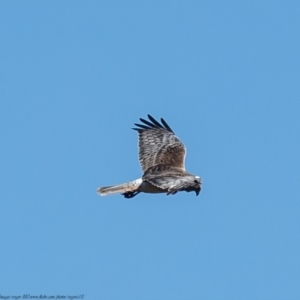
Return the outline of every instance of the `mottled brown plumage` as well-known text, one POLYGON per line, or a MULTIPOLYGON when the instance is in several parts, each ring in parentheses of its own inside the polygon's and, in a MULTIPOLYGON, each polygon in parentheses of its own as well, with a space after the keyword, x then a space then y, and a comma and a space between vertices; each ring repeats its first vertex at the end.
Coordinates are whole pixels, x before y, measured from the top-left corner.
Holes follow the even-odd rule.
POLYGON ((100 188, 96 191, 101 195, 105 195, 117 193, 121 193, 127 198, 131 198, 141 192, 150 193, 159 193, 174 194, 180 191, 195 191, 198 196, 201 189, 201 178, 185 171, 185 161, 186 151, 185 147, 164 119, 161 118, 161 124, 150 115, 148 115, 149 121, 141 118, 139 119, 144 124, 135 124, 137 128, 132 128, 138 131, 139 137, 139 160, 144 174, 141 178, 131 182, 119 185, 100 188))
POLYGON ((139 159, 143 172, 147 171, 149 168, 158 164, 166 164, 170 165, 184 169, 184 161, 186 153, 186 150, 183 144, 176 136, 172 130, 164 120, 165 119, 161 119, 163 125, 159 124, 152 116, 148 115, 149 119, 153 122, 151 123, 148 121, 141 118, 140 121, 147 125, 147 126, 140 124, 135 124, 138 128, 132 128, 138 131, 139 137, 139 159))

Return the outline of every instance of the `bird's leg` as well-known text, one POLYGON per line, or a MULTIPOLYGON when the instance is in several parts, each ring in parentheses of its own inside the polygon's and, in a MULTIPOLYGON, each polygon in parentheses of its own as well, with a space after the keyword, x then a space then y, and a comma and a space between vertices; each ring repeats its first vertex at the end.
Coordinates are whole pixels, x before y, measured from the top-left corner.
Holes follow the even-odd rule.
POLYGON ((129 191, 122 194, 123 196, 124 194, 124 197, 128 199, 131 198, 135 197, 136 195, 140 193, 140 192, 136 190, 137 191, 129 191))

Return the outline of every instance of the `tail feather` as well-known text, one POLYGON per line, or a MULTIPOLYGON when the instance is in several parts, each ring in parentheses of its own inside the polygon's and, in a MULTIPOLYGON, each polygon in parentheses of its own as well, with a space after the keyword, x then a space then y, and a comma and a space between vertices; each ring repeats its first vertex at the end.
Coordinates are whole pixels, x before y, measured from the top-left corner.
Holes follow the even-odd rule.
POLYGON ((104 196, 112 194, 123 193, 137 190, 137 189, 142 182, 142 179, 138 179, 131 182, 125 183, 118 185, 111 186, 101 187, 97 189, 97 193, 102 196, 104 196))

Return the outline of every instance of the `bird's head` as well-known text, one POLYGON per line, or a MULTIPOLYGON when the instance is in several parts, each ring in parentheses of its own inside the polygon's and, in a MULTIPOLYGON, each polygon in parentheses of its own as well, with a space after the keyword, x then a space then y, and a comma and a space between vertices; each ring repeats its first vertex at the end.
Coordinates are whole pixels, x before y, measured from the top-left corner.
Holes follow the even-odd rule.
POLYGON ((195 176, 194 180, 193 189, 195 192, 197 196, 198 196, 201 190, 202 182, 201 178, 199 176, 195 176))
POLYGON ((194 191, 196 194, 196 196, 198 196, 201 190, 202 182, 201 178, 198 176, 194 176, 193 180, 190 184, 188 188, 185 189, 185 191, 190 192, 194 191))

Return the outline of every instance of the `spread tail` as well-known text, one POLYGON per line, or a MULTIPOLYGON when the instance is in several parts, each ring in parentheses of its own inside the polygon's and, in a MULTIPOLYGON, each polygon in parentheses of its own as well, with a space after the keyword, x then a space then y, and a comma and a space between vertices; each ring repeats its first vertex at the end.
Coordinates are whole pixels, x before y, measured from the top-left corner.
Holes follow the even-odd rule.
POLYGON ((129 192, 137 190, 141 183, 142 183, 142 179, 138 179, 131 182, 125 183, 118 185, 111 186, 101 187, 97 189, 97 193, 102 196, 104 196, 112 194, 122 193, 129 192))

